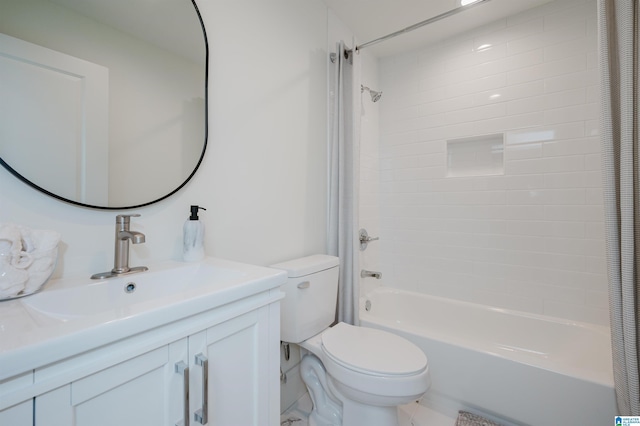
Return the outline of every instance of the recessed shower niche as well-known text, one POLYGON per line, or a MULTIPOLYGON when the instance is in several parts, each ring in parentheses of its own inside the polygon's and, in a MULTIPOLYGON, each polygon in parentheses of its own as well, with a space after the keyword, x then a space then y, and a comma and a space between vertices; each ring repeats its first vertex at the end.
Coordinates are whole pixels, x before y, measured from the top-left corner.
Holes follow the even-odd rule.
POLYGON ((452 177, 484 176, 493 175, 500 175, 504 174, 504 133, 447 140, 447 166, 446 177, 452 177))

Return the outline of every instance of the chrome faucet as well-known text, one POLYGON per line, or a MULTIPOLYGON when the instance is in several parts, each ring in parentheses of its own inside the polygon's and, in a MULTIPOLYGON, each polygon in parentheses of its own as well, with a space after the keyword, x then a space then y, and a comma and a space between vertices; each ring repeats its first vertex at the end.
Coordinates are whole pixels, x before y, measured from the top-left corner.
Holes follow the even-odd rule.
POLYGON ((381 272, 365 270, 361 270, 361 274, 360 274, 362 278, 372 277, 377 279, 381 279, 382 275, 382 273, 381 272))
POLYGON ((132 214, 130 215, 116 215, 115 239, 114 260, 114 268, 110 271, 92 275, 90 279, 101 279, 115 277, 145 271, 149 269, 145 266, 129 267, 129 241, 134 244, 145 243, 145 235, 141 233, 130 230, 130 217, 140 217, 140 214, 132 214))

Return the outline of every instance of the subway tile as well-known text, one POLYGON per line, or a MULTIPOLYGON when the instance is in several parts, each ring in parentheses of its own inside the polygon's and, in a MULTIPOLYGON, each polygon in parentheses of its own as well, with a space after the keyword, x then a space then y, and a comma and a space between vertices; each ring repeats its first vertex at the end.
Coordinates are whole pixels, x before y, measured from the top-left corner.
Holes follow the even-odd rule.
POLYGON ((602 188, 587 188, 586 191, 586 204, 601 205, 605 204, 604 203, 604 199, 603 190, 602 188))
POLYGON ((577 88, 560 92, 556 92, 548 94, 543 97, 544 105, 545 109, 555 109, 569 106, 585 104, 586 98, 586 91, 584 87, 582 88, 577 88))
POLYGON ((556 173, 546 174, 543 176, 544 180, 544 188, 582 188, 587 187, 587 176, 586 172, 572 172, 564 173, 556 173))
POLYGON ((412 157, 396 157, 391 160, 393 169, 416 168, 419 166, 419 158, 414 156, 412 157))
POLYGON ((506 205, 505 208, 505 214, 504 218, 511 220, 545 220, 545 213, 544 206, 516 205, 506 205))
POLYGON ((506 88, 507 84, 507 73, 503 71, 495 74, 483 77, 477 77, 467 82, 450 86, 446 88, 444 92, 449 96, 454 97, 460 96, 471 93, 478 93, 486 91, 495 91, 498 89, 506 88))
POLYGON ((589 290, 591 291, 586 291, 586 296, 585 305, 591 307, 599 308, 604 310, 608 310, 609 306, 608 301, 608 291, 593 291, 589 290))
POLYGON ((447 126, 472 123, 477 122, 483 122, 486 120, 502 117, 506 115, 506 109, 504 104, 495 104, 493 105, 488 105, 471 108, 461 109, 454 111, 445 113, 442 119, 442 124, 447 126))
POLYGON ((547 157, 545 158, 522 160, 518 160, 508 161, 505 168, 507 174, 529 174, 552 173, 578 171, 584 169, 584 157, 579 155, 577 156, 547 157))
POLYGON ((587 54, 587 63, 586 65, 588 70, 597 70, 599 66, 599 57, 597 52, 590 52, 588 53, 587 54))
POLYGON ((419 142, 419 131, 399 131, 401 132, 388 133, 384 133, 380 135, 381 142, 386 145, 399 145, 415 143, 419 142))
POLYGON ((551 125, 537 126, 532 126, 526 129, 512 130, 506 133, 505 141, 508 146, 512 145, 525 144, 537 142, 545 142, 564 139, 580 138, 584 136, 584 127, 583 123, 577 122, 572 122, 568 123, 559 123, 551 125))
POLYGON ((585 222, 586 232, 586 238, 605 240, 605 228, 603 222, 585 222))
POLYGON ((475 185, 474 178, 468 178, 460 177, 458 178, 449 178, 437 179, 427 182, 421 182, 420 187, 420 191, 436 191, 440 192, 445 191, 470 191, 474 189, 475 185))
POLYGON ((603 183, 601 170, 598 170, 594 171, 587 171, 586 174, 586 186, 588 187, 595 188, 599 188, 603 186, 603 183))
POLYGON ((597 83, 586 87, 587 96, 586 97, 586 101, 588 105, 592 110, 591 112, 592 116, 588 118, 592 119, 599 118, 601 109, 600 98, 600 87, 597 83))
POLYGON ((507 104, 507 114, 512 115, 521 114, 533 112, 544 111, 545 109, 545 103, 544 96, 534 96, 536 97, 523 98, 515 100, 509 101, 507 104))
POLYGON ((574 73, 586 70, 586 58, 583 54, 558 60, 548 62, 512 71, 507 73, 507 85, 514 85, 541 79, 551 78, 567 74, 574 73))
POLYGON ((583 257, 585 260, 585 271, 554 270, 547 277, 545 282, 550 285, 569 286, 591 290, 600 291, 607 288, 606 277, 601 273, 591 273, 586 271, 591 263, 591 258, 583 257))
POLYGON ((563 271, 584 272, 586 267, 586 260, 585 256, 545 251, 542 255, 544 258, 543 262, 547 272, 544 282, 550 281, 551 277, 559 271, 563 271))
POLYGON ((561 59, 569 56, 589 53, 593 52, 597 49, 597 45, 588 42, 585 38, 581 37, 544 47, 544 60, 548 62, 561 59))
POLYGON ((579 38, 584 37, 586 33, 586 22, 583 18, 572 22, 569 22, 564 26, 546 30, 542 33, 515 40, 509 42, 507 53, 511 55, 545 47, 552 44, 563 42, 579 38))
POLYGON ((579 221, 601 221, 603 217, 603 206, 587 205, 583 206, 563 205, 546 205, 544 208, 544 216, 545 220, 572 221, 576 220, 579 221))
POLYGON ((393 179, 397 181, 404 180, 424 180, 444 177, 446 172, 444 167, 422 167, 424 168, 403 169, 393 170, 393 179))
POLYGON ((585 121, 585 135, 590 136, 598 136, 600 133, 600 125, 599 120, 589 120, 585 121))
POLYGON ((538 7, 527 10, 507 18, 507 25, 511 26, 520 24, 527 21, 544 17, 551 14, 558 13, 575 7, 579 7, 583 2, 583 0, 564 0, 562 1, 554 1, 546 3, 538 7))
POLYGON ((538 299, 541 301, 544 299, 546 294, 550 291, 548 286, 540 284, 528 283, 513 281, 509 283, 509 293, 516 296, 530 298, 538 299))
MULTIPOLYGON (((506 44, 494 44, 490 46, 479 50, 477 49, 471 53, 466 55, 453 58, 445 62, 445 67, 448 69, 457 69, 467 67, 476 66, 501 60, 506 57, 506 44)), ((487 74, 480 72, 477 75, 483 76, 496 74, 492 72, 487 74)), ((483 67, 477 67, 481 69, 483 67)))
POLYGON ((422 142, 411 143, 389 147, 386 154, 390 157, 405 156, 409 156, 445 152, 445 141, 441 140, 429 141, 424 141, 424 137, 422 142))
POLYGON ((444 167, 446 163, 446 153, 433 153, 435 154, 421 155, 418 158, 418 163, 419 167, 423 167, 440 166, 444 167))
POLYGON ((546 251, 550 253, 559 253, 578 256, 603 256, 604 245, 602 244, 602 240, 595 240, 571 238, 552 238, 550 237, 546 239, 546 251))
POLYGON ((507 191, 507 204, 517 205, 520 204, 534 204, 557 205, 581 205, 585 204, 585 189, 542 189, 540 190, 523 190, 507 191))
POLYGON ((432 121, 433 119, 433 115, 454 111, 458 111, 462 109, 470 108, 475 106, 475 97, 472 93, 467 95, 444 99, 419 105, 417 108, 417 112, 418 116, 429 116, 422 119, 432 121))
POLYGON ((484 204, 484 205, 491 204, 505 204, 505 191, 473 191, 471 192, 447 192, 443 194, 443 203, 446 204, 464 205, 477 204, 475 205, 484 204))
POLYGON ((597 71, 588 69, 586 70, 582 70, 574 73, 570 73, 553 77, 547 78, 544 81, 545 92, 550 93, 559 92, 578 88, 582 88, 593 85, 597 85, 599 81, 599 75, 597 71))
POLYGON ((508 293, 509 289, 509 283, 507 280, 482 277, 473 277, 473 287, 474 291, 489 292, 494 292, 502 294, 508 293))
POLYGON ((505 176, 506 185, 506 189, 539 189, 545 187, 545 175, 539 174, 534 175, 521 175, 505 176))
POLYGON ((541 221, 512 220, 506 222, 506 231, 508 234, 519 235, 526 235, 542 237, 542 236, 546 235, 546 229, 549 222, 541 221))
POLYGON ((503 72, 508 72, 516 70, 525 69, 533 66, 542 64, 544 60, 544 51, 541 49, 537 49, 531 51, 505 57, 505 58, 482 64, 477 66, 472 69, 472 72, 476 75, 486 76, 503 72))
POLYGON ((481 105, 502 102, 514 101, 520 99, 543 95, 544 91, 544 81, 534 81, 518 85, 501 87, 477 93, 474 97, 474 101, 476 105, 481 105))
MULTIPOLYGON (((582 138, 578 139, 568 139, 551 141, 543 143, 543 153, 544 157, 573 155, 586 154, 600 153, 600 142, 598 138, 582 138)), ((587 161, 585 156, 585 169, 588 169, 587 165, 587 161)))
POLYGON ((492 191, 503 190, 507 189, 507 181, 505 175, 495 175, 493 176, 479 176, 474 178, 473 183, 473 189, 476 191, 492 191))
POLYGON ((523 22, 516 24, 507 22, 507 26, 504 30, 505 36, 505 41, 512 41, 542 33, 544 29, 544 25, 542 17, 537 19, 533 19, 523 22))
MULTIPOLYGON (((595 275, 600 276, 601 281, 607 286, 608 282, 606 278, 607 270, 607 263, 606 256, 587 256, 586 259, 586 263, 585 272, 595 275)), ((602 247, 603 252, 606 251, 606 247, 604 241, 601 241, 602 247)))
POLYGON ((585 228, 586 226, 584 222, 558 222, 550 221, 546 222, 545 233, 546 236, 554 237, 577 238, 590 238, 586 233, 585 228))

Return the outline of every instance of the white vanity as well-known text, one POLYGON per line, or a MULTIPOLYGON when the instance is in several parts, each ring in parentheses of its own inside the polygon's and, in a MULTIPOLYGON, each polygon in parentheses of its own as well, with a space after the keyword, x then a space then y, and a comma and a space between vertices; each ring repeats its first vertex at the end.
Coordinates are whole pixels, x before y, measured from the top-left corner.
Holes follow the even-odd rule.
POLYGON ((208 258, 198 263, 169 262, 150 267, 148 272, 95 282, 86 279, 50 281, 42 292, 32 296, 0 304, 0 426, 124 426, 195 425, 230 426, 279 425, 279 301, 283 295, 278 288, 287 279, 282 271, 208 258))

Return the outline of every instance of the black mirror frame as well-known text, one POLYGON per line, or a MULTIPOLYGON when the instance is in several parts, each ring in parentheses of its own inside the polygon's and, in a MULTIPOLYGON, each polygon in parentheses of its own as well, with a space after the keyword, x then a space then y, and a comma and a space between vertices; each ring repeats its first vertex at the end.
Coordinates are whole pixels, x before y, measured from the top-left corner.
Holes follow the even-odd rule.
POLYGON ((0 156, 0 164, 15 177, 35 189, 60 201, 82 207, 103 210, 125 210, 138 208, 150 205, 161 201, 173 195, 183 188, 193 177, 199 168, 203 160, 206 151, 208 140, 208 89, 209 67, 209 53, 208 40, 204 23, 202 17, 195 0, 190 0, 198 17, 201 27, 204 39, 205 51, 205 80, 204 84, 205 96, 205 113, 204 126, 205 124, 203 147, 200 157, 192 172, 179 186, 167 194, 154 200, 140 204, 128 206, 118 206, 114 207, 108 206, 99 206, 83 203, 65 198, 49 191, 34 183, 20 174, 8 164, 0 156))

